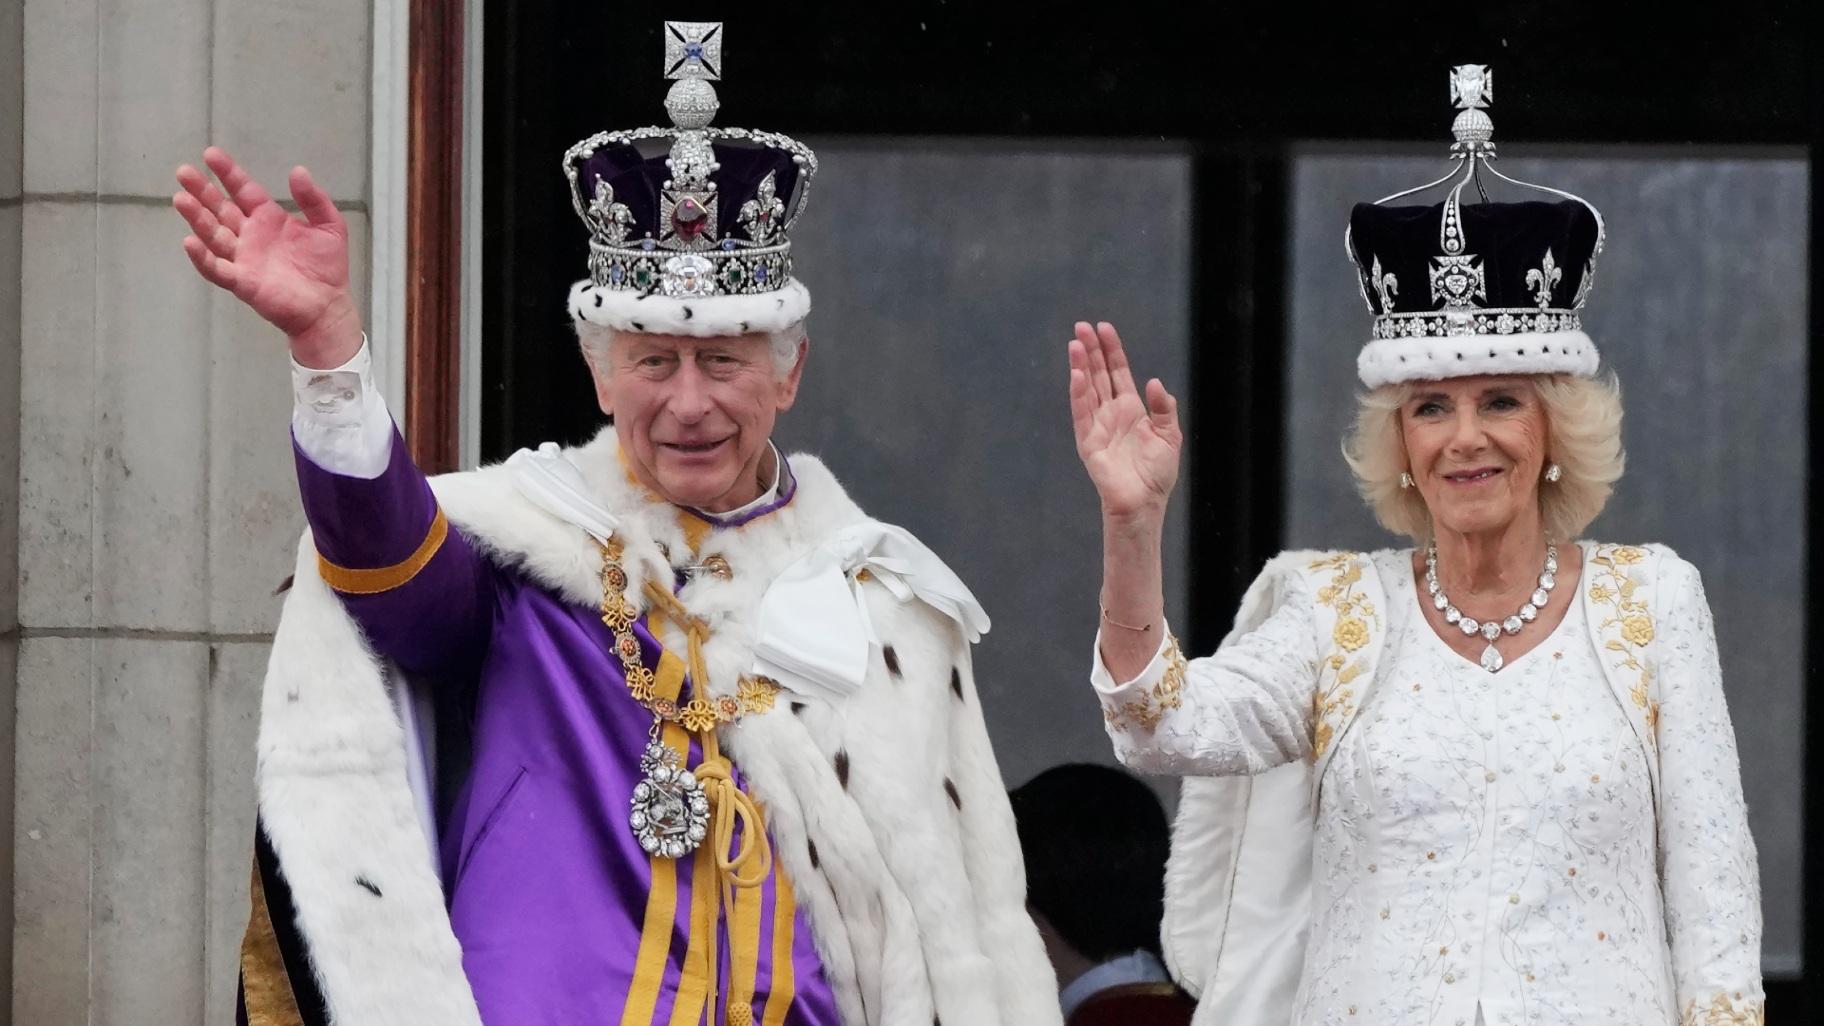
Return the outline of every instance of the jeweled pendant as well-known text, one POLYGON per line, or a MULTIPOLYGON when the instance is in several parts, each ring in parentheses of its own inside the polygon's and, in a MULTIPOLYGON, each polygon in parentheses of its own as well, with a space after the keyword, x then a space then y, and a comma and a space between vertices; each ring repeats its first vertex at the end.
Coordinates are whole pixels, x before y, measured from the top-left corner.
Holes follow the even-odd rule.
POLYGON ((1492 674, 1499 671, 1504 666, 1504 660, 1502 656, 1493 644, 1489 644, 1481 654, 1480 663, 1483 669, 1492 674))
POLYGON ((640 761, 642 776, 632 794, 629 822, 642 849, 649 855, 674 859, 680 858, 695 850, 707 835, 709 812, 706 792, 696 776, 683 767, 678 755, 660 741, 648 742, 640 761))

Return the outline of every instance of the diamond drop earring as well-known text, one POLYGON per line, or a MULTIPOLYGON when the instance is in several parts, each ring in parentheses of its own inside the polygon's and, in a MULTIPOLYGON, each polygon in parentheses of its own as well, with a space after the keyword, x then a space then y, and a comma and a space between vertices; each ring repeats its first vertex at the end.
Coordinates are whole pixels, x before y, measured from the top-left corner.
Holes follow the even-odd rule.
POLYGON ((1557 483, 1562 477, 1563 472, 1559 464, 1554 462, 1549 464, 1544 474, 1544 480, 1549 483, 1557 483))
POLYGON ((1411 489, 1414 485, 1414 481, 1409 472, 1401 472, 1399 480, 1399 485, 1402 490, 1411 489))

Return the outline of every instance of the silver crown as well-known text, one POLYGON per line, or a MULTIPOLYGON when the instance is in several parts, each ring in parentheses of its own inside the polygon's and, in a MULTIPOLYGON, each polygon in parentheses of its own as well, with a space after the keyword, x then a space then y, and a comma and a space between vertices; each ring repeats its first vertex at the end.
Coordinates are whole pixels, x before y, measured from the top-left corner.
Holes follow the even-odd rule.
MULTIPOLYGON (((1389 312, 1399 284, 1392 274, 1383 273, 1378 256, 1358 279, 1364 301, 1375 314, 1374 339, 1413 337, 1582 330, 1578 314, 1587 300, 1593 280, 1595 258, 1603 252, 1607 230, 1599 209, 1576 194, 1511 178, 1495 168, 1494 122, 1486 109, 1493 101, 1493 70, 1485 65, 1466 64, 1453 67, 1450 73, 1450 101, 1459 111, 1453 122, 1450 152, 1456 165, 1440 179, 1375 200, 1377 207, 1455 181, 1446 198, 1440 224, 1439 255, 1433 258, 1429 274, 1430 298, 1443 307, 1431 312, 1389 312), (1550 302, 1552 289, 1564 276, 1549 248, 1539 267, 1528 270, 1525 281, 1537 297, 1535 306, 1520 308, 1488 308, 1481 302, 1488 297, 1485 268, 1466 235, 1461 215, 1461 194, 1473 182, 1483 202, 1489 201, 1481 176, 1482 170, 1510 184, 1559 196, 1582 204, 1595 218, 1598 237, 1570 309, 1554 308, 1550 302), (1368 287, 1376 288, 1382 301, 1379 311, 1368 295, 1368 287)), ((1352 261, 1357 260, 1351 226, 1345 232, 1345 249, 1352 261)))
POLYGON ((758 130, 710 127, 720 105, 713 83, 721 79, 723 27, 719 22, 667 22, 664 27, 664 76, 672 82, 664 103, 673 126, 601 132, 576 143, 564 154, 563 165, 576 212, 590 230, 589 274, 597 287, 692 298, 769 292, 784 287, 791 274, 789 230, 803 213, 817 162, 811 149, 786 135, 758 130), (657 230, 632 239, 635 218, 629 208, 616 200, 609 184, 598 179, 588 195, 579 179, 583 164, 602 146, 671 139, 666 165, 669 176, 661 185, 657 230), (710 177, 719 168, 711 143, 717 140, 734 140, 787 152, 799 170, 796 196, 779 197, 774 173, 769 172, 737 212, 738 233, 720 234, 718 186, 710 177))

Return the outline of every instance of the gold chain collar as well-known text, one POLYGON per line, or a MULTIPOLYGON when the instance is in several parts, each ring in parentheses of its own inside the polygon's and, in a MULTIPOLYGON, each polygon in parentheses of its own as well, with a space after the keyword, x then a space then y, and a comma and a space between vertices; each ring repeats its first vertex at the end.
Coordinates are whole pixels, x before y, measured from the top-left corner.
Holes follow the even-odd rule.
POLYGON ((712 632, 701 619, 689 613, 678 599, 659 582, 648 582, 642 593, 684 632, 689 643, 693 696, 682 704, 654 694, 654 672, 642 663, 639 641, 630 628, 638 612, 624 595, 629 579, 623 567, 624 544, 617 536, 600 545, 603 559, 601 617, 613 633, 615 654, 621 661, 630 695, 662 721, 676 722, 692 733, 707 733, 719 723, 737 722, 746 715, 770 712, 781 689, 777 682, 765 676, 745 676, 738 681, 736 694, 712 700, 702 697, 707 678, 699 651, 712 632))

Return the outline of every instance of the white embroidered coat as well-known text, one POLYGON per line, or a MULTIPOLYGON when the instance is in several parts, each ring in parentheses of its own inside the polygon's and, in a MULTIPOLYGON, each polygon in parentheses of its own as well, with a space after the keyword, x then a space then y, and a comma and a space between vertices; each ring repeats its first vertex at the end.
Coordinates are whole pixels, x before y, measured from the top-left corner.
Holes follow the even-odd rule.
POLYGON ((1187 781, 1174 841, 1163 940, 1180 982, 1203 995, 1198 1022, 1475 1025, 1479 1006, 1489 1026, 1605 1021, 1691 1026, 1762 1024, 1759 884, 1708 608, 1697 571, 1666 549, 1587 545, 1574 621, 1547 642, 1572 647, 1568 683, 1529 664, 1509 667, 1533 689, 1519 700, 1559 703, 1583 716, 1575 731, 1548 719, 1504 724, 1495 717, 1496 695, 1463 689, 1417 700, 1409 673, 1452 669, 1408 646, 1442 644, 1418 615, 1408 553, 1282 555, 1245 598, 1236 629, 1215 656, 1186 662, 1168 645, 1137 680, 1116 686, 1097 659, 1095 675, 1118 756, 1135 769, 1224 778, 1187 781), (1387 745, 1415 747, 1423 734, 1436 744, 1405 759, 1387 745), (1506 753, 1487 765, 1462 753, 1506 753), (1551 751, 1554 765, 1524 766, 1551 751))

